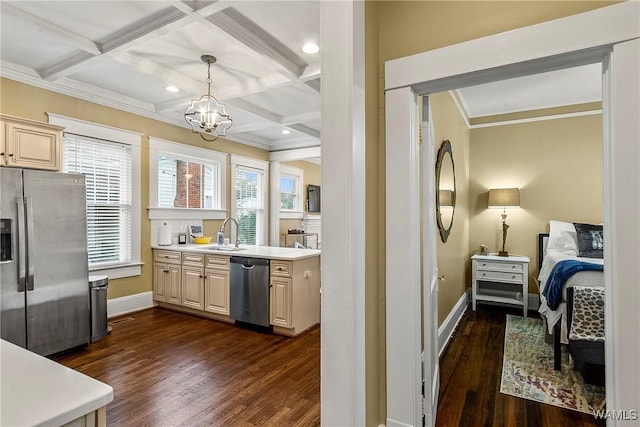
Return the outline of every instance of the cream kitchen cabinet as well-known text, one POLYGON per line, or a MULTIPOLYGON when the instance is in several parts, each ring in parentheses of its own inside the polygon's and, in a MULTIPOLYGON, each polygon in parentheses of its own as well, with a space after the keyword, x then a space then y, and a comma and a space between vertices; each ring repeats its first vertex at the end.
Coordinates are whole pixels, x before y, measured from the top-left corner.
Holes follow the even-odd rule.
POLYGON ((155 250, 154 255, 153 294, 154 300, 176 304, 181 304, 181 253, 177 251, 171 251, 155 250))
POLYGON ((230 301, 230 277, 229 266, 230 256, 207 255, 206 260, 205 279, 204 283, 205 301, 204 310, 208 312, 224 315, 229 315, 230 301))
POLYGON ((294 336, 320 322, 320 273, 319 256, 295 260, 272 260, 270 270, 270 315, 273 332, 285 335, 294 336))
POLYGON ((0 165, 12 167, 17 167, 60 171, 60 160, 63 128, 40 122, 4 115, 0 115, 1 130, 0 143, 0 165))
POLYGON ((182 296, 182 305, 197 310, 204 310, 204 254, 182 253, 182 282, 181 286, 182 296))

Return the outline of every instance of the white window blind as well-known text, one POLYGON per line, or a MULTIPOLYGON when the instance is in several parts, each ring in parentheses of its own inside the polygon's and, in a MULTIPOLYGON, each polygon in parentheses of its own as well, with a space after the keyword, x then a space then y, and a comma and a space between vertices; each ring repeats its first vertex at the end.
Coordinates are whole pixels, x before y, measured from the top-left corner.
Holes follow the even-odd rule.
POLYGON ((127 263, 131 261, 132 219, 132 165, 131 146, 118 143, 69 134, 65 134, 64 143, 64 171, 83 174, 86 178, 88 257, 89 267, 120 263, 127 263))
POLYGON ((254 170, 249 168, 239 167, 236 170, 235 184, 236 198, 236 212, 238 224, 238 235, 241 243, 252 245, 256 245, 256 236, 261 232, 260 228, 263 222, 262 218, 264 214, 262 195, 263 175, 262 171, 254 170))

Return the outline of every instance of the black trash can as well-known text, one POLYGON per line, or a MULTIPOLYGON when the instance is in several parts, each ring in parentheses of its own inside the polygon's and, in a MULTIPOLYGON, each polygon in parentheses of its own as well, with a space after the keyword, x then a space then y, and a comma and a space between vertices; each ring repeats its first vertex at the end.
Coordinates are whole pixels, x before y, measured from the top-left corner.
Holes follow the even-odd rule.
POLYGON ((107 321, 107 300, 108 276, 89 276, 90 298, 91 326, 91 342, 97 341, 103 338, 109 333, 107 321))

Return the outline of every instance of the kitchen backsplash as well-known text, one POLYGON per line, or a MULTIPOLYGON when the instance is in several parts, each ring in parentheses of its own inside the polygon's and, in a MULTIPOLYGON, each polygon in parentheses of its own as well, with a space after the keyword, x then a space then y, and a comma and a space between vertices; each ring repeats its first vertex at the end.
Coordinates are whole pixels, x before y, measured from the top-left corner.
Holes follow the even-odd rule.
POLYGON ((158 234, 160 226, 166 223, 168 225, 171 227, 172 244, 178 244, 178 233, 181 228, 183 228, 187 234, 187 242, 191 242, 188 235, 189 233, 188 225, 198 225, 202 226, 203 224, 202 220, 151 220, 151 245, 154 246, 158 244, 158 234))

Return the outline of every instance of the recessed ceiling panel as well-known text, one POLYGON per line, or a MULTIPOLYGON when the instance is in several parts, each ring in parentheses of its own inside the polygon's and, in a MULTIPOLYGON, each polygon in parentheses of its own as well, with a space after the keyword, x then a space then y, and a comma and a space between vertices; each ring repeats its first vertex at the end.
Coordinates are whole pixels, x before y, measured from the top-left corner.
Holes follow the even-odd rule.
POLYGON ((291 85, 246 96, 244 100, 262 109, 266 109, 282 116, 292 116, 315 111, 320 111, 320 95, 305 87, 291 85))
POLYGON ((10 17, 12 16, 2 13, 0 39, 1 44, 2 60, 7 61, 37 70, 45 67, 62 59, 75 54, 78 50, 61 39, 45 32, 39 31, 19 20, 13 19, 10 17))
POLYGON ((310 63, 320 61, 319 55, 311 55, 303 53, 301 49, 304 44, 308 42, 319 43, 320 15, 320 1, 244 1, 235 3, 233 7, 250 19, 300 56, 304 58, 310 63))
POLYGON ((163 1, 20 1, 9 3, 36 17, 55 23, 59 26, 95 41, 103 39, 120 29, 134 24, 153 14, 170 7, 172 3, 163 1))

